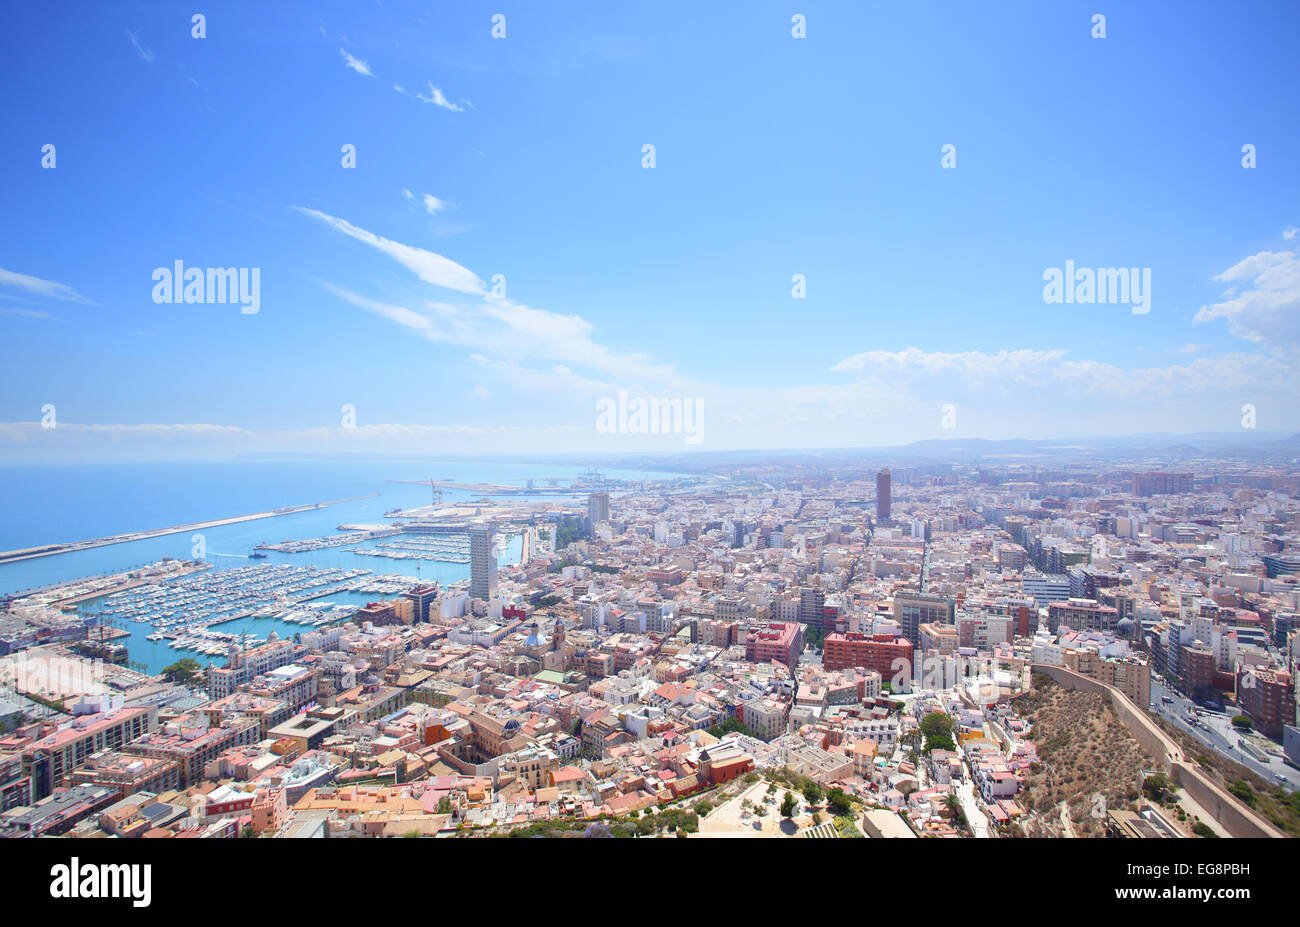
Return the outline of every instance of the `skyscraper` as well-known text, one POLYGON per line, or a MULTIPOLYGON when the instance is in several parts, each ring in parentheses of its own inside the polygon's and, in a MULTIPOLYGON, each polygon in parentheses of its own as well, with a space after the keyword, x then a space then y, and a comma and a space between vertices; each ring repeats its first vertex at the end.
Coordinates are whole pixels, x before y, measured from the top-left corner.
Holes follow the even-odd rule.
POLYGON ((878 472, 876 480, 877 484, 877 498, 876 502, 877 522, 889 522, 891 509, 891 474, 889 468, 884 468, 878 472))
POLYGON ((493 553, 494 531, 490 526, 477 526, 469 529, 471 569, 471 578, 470 595, 474 598, 489 600, 496 587, 496 559, 493 553))
POLYGON ((593 530, 600 523, 609 521, 609 494, 604 492, 590 494, 588 500, 588 515, 590 524, 593 530))

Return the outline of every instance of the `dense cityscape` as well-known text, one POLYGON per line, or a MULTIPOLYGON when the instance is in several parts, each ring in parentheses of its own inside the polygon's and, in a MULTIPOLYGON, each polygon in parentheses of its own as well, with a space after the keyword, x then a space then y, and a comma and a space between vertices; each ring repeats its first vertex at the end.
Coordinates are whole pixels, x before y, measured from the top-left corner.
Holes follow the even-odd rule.
POLYGON ((589 0, 287 0, 202 4, 0 3, 0 183, 5 193, 0 279, 0 836, 10 918, 43 908, 62 921, 118 911, 176 919, 438 917, 448 901, 519 879, 572 917, 663 917, 642 895, 699 881, 689 914, 815 891, 826 917, 917 917, 930 902, 964 912, 976 897, 1006 915, 1203 905, 1217 917, 1291 906, 1294 865, 1282 840, 1300 837, 1300 174, 1295 0, 1148 0, 1092 6, 1068 0, 593 3, 589 0))
POLYGON ((0 757, 0 835, 156 837, 659 836, 696 837, 1231 837, 1300 835, 1296 673, 1300 649, 1300 469, 1200 459, 1179 470, 1087 463, 841 467, 762 462, 664 484, 554 498, 488 499, 389 511, 386 526, 341 525, 337 543, 439 540, 420 555, 468 562, 468 578, 442 585, 396 574, 360 578, 290 565, 298 551, 330 546, 330 537, 274 544, 281 561, 232 568, 179 559, 9 596, 0 627, 5 689, 0 757), (127 622, 151 622, 176 650, 176 662, 147 673, 121 642, 127 622), (221 622, 249 613, 302 623, 301 631, 258 638, 221 632, 221 622), (315 603, 342 583, 392 593, 360 606, 315 603), (521 536, 518 560, 502 554, 501 535, 521 536), (222 606, 206 607, 205 588, 221 588, 222 606))

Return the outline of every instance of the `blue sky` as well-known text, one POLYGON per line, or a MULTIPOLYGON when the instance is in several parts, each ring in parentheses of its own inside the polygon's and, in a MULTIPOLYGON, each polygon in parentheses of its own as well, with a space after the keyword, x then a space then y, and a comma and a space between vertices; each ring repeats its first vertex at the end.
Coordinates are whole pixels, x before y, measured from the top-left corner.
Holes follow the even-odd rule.
POLYGON ((1300 11, 1293 3, 616 4, 200 3, 208 36, 192 39, 190 15, 171 4, 6 4, 0 15, 6 230, 0 256, 0 460, 111 456, 219 455, 277 450, 458 451, 683 450, 681 435, 598 434, 594 403, 624 387, 634 395, 702 399, 704 449, 876 445, 939 437, 1036 437, 1239 429, 1243 403, 1255 406, 1259 430, 1295 430, 1300 297, 1300 95, 1293 66, 1300 11), (1045 304, 1043 272, 1069 260, 1077 266, 1151 268, 1151 307, 1045 304), (152 272, 179 259, 189 267, 258 267, 261 307, 154 303, 152 272), (792 275, 806 275, 807 298, 791 299, 792 275), (793 13, 806 16, 807 38, 791 38, 793 13), (58 428, 39 427, 44 405, 55 406, 58 428), (940 167, 943 145, 956 145, 956 168, 940 167), (341 167, 342 145, 356 145, 356 168, 341 167), (493 13, 506 16, 506 38, 491 37, 493 13), (44 144, 56 145, 56 168, 40 167, 44 144), (1242 168, 1242 145, 1256 146, 1256 168, 1242 168), (354 407, 356 428, 340 428, 342 405, 354 407), (1097 11, 1106 14, 1106 38, 1091 37, 1097 11), (655 144, 655 169, 641 167, 645 143, 655 144), (505 276, 504 299, 489 292, 495 274, 505 276))

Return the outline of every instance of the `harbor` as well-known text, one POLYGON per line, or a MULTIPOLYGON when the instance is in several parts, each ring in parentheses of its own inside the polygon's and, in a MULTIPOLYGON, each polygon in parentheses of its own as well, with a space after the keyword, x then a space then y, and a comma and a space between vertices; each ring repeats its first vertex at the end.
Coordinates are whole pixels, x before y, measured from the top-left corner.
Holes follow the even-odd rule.
MULTIPOLYGON (((64 546, 62 556, 35 556, 0 564, 0 598, 5 608, 39 605, 87 617, 92 637, 126 645, 130 666, 153 674, 183 658, 222 665, 232 647, 254 646, 274 634, 282 640, 348 619, 367 603, 396 596, 416 584, 452 585, 469 578, 468 528, 479 523, 496 526, 496 555, 501 566, 522 561, 528 526, 572 514, 578 505, 556 499, 465 498, 463 489, 434 490, 425 481, 393 481, 389 462, 358 464, 294 464, 292 468, 258 463, 213 465, 209 471, 159 470, 148 478, 166 493, 145 493, 126 482, 107 497, 91 487, 117 475, 96 472, 95 480, 65 479, 59 482, 61 506, 47 518, 0 526, 13 551, 32 553, 31 535, 84 523, 84 494, 123 502, 97 526, 101 541, 64 546), (250 487, 242 499, 257 516, 200 520, 233 485, 250 487), (286 491, 342 500, 305 506, 275 506, 275 496, 286 491), (132 534, 120 532, 121 525, 148 519, 176 527, 132 534)), ((532 465, 469 465, 460 461, 458 472, 481 479, 465 485, 501 487, 546 470, 532 465)), ((546 480, 572 478, 573 468, 556 468, 546 480)))

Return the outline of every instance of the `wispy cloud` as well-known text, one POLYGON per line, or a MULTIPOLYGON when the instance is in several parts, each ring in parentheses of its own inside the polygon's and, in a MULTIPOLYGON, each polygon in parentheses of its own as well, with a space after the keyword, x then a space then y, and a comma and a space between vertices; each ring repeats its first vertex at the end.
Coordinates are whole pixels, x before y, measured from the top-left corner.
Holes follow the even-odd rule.
POLYGON ((67 285, 7 270, 0 268, 0 286, 13 286, 42 297, 90 305, 96 305, 93 301, 83 296, 67 285))
POLYGON ((366 62, 351 55, 344 49, 340 48, 340 52, 344 60, 347 67, 357 72, 366 76, 374 76, 369 66, 366 62))
POLYGON ((35 310, 4 306, 0 306, 0 316, 36 321, 63 321, 61 319, 44 310, 35 310))
POLYGON ((135 50, 143 61, 150 64, 154 62, 155 56, 152 49, 141 44, 136 34, 128 29, 126 32, 135 50))
POLYGON ((1290 226, 1283 230, 1282 234, 1283 238, 1289 241, 1296 239, 1297 235, 1300 234, 1300 229, 1295 226, 1290 226))
POLYGON ((435 341, 456 344, 500 356, 543 358, 593 369, 617 376, 652 380, 660 384, 682 381, 671 365, 651 364, 643 355, 613 350, 595 340, 593 326, 580 316, 536 309, 512 300, 490 296, 485 282, 470 270, 441 255, 379 236, 346 221, 313 209, 293 207, 341 232, 382 252, 412 271, 423 282, 482 299, 470 307, 441 302, 425 302, 415 308, 379 302, 330 284, 331 292, 435 341))
POLYGON ((476 353, 470 356, 489 368, 499 361, 490 361, 485 355, 511 359, 507 365, 495 368, 515 381, 537 389, 551 389, 557 384, 568 390, 582 383, 583 393, 597 386, 607 392, 614 383, 580 378, 563 365, 542 372, 529 370, 516 362, 526 360, 550 360, 597 370, 609 377, 638 378, 663 383, 679 379, 671 367, 650 365, 642 355, 617 353, 594 340, 591 325, 578 316, 558 314, 529 308, 506 300, 487 299, 471 307, 431 301, 414 308, 370 298, 324 280, 321 285, 342 300, 388 320, 433 343, 463 347, 476 353))
POLYGON ((464 112, 467 106, 472 108, 472 104, 462 97, 456 103, 449 100, 440 88, 436 87, 432 82, 426 82, 426 90, 421 93, 411 93, 400 85, 394 85, 394 90, 407 96, 454 112, 464 112))
POLYGON ((333 284, 326 281, 320 281, 322 286, 339 298, 414 331, 434 335, 434 327, 431 318, 402 306, 375 301, 333 284))
POLYGON ((294 207, 298 211, 321 221, 333 228, 386 254, 413 272, 420 280, 433 285, 471 295, 484 295, 487 291, 486 285, 473 272, 451 260, 435 253, 388 239, 357 227, 346 221, 313 209, 302 207, 294 207))
MULTIPOLYGON (((418 198, 421 201, 427 213, 431 215, 435 214, 448 208, 451 204, 431 194, 425 193, 418 198)), ((408 189, 403 189, 403 195, 406 199, 414 201, 417 197, 408 189)))

